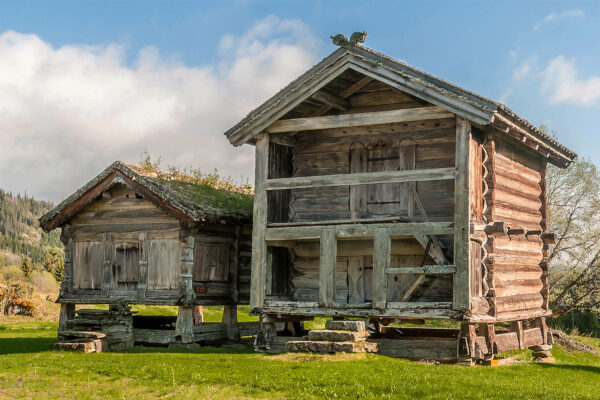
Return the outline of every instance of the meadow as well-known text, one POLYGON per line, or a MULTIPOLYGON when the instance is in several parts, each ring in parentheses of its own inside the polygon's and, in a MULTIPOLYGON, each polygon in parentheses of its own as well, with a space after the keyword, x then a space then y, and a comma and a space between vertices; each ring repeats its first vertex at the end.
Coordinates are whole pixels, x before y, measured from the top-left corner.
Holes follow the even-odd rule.
MULTIPOLYGON (((508 354, 521 362, 497 367, 464 367, 394 359, 377 355, 349 354, 327 355, 295 354, 272 355, 256 354, 251 349, 238 346, 204 347, 198 350, 172 350, 164 348, 135 346, 132 350, 115 353, 82 354, 50 350, 56 334, 57 323, 32 318, 8 317, 0 321, 0 399, 178 399, 201 398, 227 399, 232 398, 255 399, 376 398, 411 399, 598 399, 600 395, 600 358, 589 354, 569 352, 556 345, 553 352, 557 360, 555 364, 533 364, 529 351, 518 351, 508 354)), ((219 321, 221 311, 217 306, 205 310, 206 321, 219 321)), ((141 308, 143 314, 172 313, 173 309, 141 308)), ((239 312, 240 320, 249 320, 244 309, 239 312)), ((589 344, 598 346, 598 341, 588 340, 589 344)), ((322 321, 316 320, 314 326, 322 325, 322 321)))

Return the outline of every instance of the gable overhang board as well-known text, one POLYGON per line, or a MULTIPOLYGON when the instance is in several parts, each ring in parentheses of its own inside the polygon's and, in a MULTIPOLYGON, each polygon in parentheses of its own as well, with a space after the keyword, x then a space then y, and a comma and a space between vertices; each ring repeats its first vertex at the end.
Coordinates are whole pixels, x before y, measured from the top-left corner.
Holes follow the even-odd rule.
MULTIPOLYGON (((576 158, 576 154, 545 135, 532 125, 514 114, 497 103, 405 65, 361 46, 349 45, 338 49, 252 112, 245 118, 225 133, 232 145, 239 146, 246 143, 253 144, 255 138, 297 106, 309 98, 348 69, 353 70, 395 88, 471 121, 475 125, 483 128, 489 127, 513 137, 547 157, 550 162, 559 167, 566 167, 576 158)), ((278 134, 274 139, 282 144, 293 145, 294 141, 278 134)))
POLYGON ((170 204, 155 193, 145 185, 141 183, 134 177, 128 176, 131 171, 124 170, 117 165, 113 164, 99 175, 68 198, 63 202, 40 218, 40 225, 45 232, 48 232, 67 223, 74 216, 86 206, 94 201, 104 192, 118 184, 122 184, 133 191, 142 195, 145 200, 149 201, 156 206, 179 220, 185 226, 191 226, 194 222, 191 210, 183 210, 170 204))

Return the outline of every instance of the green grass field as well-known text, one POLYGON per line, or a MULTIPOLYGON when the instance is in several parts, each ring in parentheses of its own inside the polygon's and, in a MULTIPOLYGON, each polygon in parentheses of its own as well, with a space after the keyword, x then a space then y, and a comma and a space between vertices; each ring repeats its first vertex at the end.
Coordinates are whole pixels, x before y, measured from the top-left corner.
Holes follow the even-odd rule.
MULTIPOLYGON (((557 364, 537 364, 525 362, 510 366, 469 368, 451 365, 435 365, 388 358, 376 355, 265 355, 227 347, 206 347, 196 351, 178 351, 161 348, 136 347, 130 351, 118 353, 81 354, 49 350, 56 336, 56 323, 31 320, 23 323, 12 318, 10 323, 0 322, 0 399, 55 399, 128 399, 247 398, 286 398, 301 399, 322 398, 465 399, 600 399, 600 358, 581 353, 568 353, 556 345, 553 353, 557 359, 557 364)), ((219 308, 209 308, 205 310, 206 321, 217 321, 221 318, 219 308)), ((141 308, 141 314, 170 313, 172 309, 141 308)), ((530 362, 530 351, 512 353, 520 359, 530 362)))

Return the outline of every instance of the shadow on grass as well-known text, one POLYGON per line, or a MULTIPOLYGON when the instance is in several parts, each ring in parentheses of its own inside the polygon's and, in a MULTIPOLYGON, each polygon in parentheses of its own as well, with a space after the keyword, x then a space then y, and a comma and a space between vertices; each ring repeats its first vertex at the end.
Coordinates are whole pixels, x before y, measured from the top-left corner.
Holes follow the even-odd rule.
POLYGON ((34 353, 46 351, 50 351, 52 344, 57 340, 54 338, 0 338, 0 355, 23 353, 34 353))
POLYGON ((543 368, 554 369, 561 369, 575 371, 592 372, 590 373, 600 374, 600 367, 597 366, 585 365, 563 364, 539 364, 539 366, 543 368))

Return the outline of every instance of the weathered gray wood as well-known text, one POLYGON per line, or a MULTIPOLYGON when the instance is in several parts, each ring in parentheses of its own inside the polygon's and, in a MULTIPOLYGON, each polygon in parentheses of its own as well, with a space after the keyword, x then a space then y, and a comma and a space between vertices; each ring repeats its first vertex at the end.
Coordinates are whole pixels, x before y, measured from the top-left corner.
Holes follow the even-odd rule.
POLYGON ((59 320, 58 327, 58 332, 64 331, 68 329, 67 325, 67 321, 73 319, 75 314, 75 304, 69 303, 61 303, 60 308, 59 320))
POLYGON ((265 182, 264 186, 266 190, 297 189, 303 188, 324 187, 373 184, 383 183, 406 182, 440 180, 454 179, 455 175, 455 168, 432 168, 428 169, 397 171, 386 171, 370 173, 340 174, 318 176, 298 177, 273 179, 269 179, 265 182))
POLYGON ((169 343, 174 342, 176 333, 175 330, 157 329, 134 329, 133 334, 133 338, 135 343, 144 344, 159 344, 164 345, 169 343))
POLYGON ((240 337, 240 330, 238 325, 237 314, 237 305, 225 305, 222 318, 222 323, 226 332, 228 339, 234 341, 238 341, 240 337))
MULTIPOLYGON (((428 222, 424 223, 407 223, 385 224, 368 224, 340 225, 333 227, 336 237, 340 239, 359 238, 365 238, 374 237, 375 231, 382 228, 389 229, 389 233, 392 238, 412 237, 414 235, 450 235, 454 233, 453 224, 448 222, 428 222)), ((265 238, 267 241, 288 240, 313 239, 319 239, 322 230, 329 225, 321 226, 292 227, 276 228, 267 228, 265 238)))
POLYGON ((147 252, 148 246, 147 233, 143 232, 139 234, 139 252, 138 267, 139 277, 137 287, 137 294, 139 298, 143 299, 146 295, 148 276, 148 256, 147 252))
POLYGON ((181 255, 180 262, 181 273, 180 274, 180 286, 181 294, 187 303, 192 303, 194 298, 193 283, 194 253, 194 235, 190 235, 182 238, 180 242, 181 255))
POLYGON ((335 277, 337 250, 337 243, 335 235, 335 230, 332 228, 324 228, 321 233, 320 242, 320 257, 319 280, 319 305, 322 307, 331 307, 333 304, 335 296, 335 277))
MULTIPOLYGON (((354 185, 350 187, 350 197, 349 201, 350 205, 350 215, 352 220, 360 219, 365 211, 367 211, 367 189, 365 185, 354 185)), ((350 173, 352 174, 368 172, 368 150, 360 143, 351 145, 350 156, 350 173)))
POLYGON ((320 101, 333 108, 343 111, 347 111, 351 107, 349 102, 346 100, 323 90, 321 90, 316 92, 311 96, 316 100, 320 101))
MULTIPOLYGON (((103 272, 103 279, 101 289, 101 293, 102 297, 109 297, 111 288, 112 280, 112 266, 113 248, 112 237, 110 233, 105 233, 103 243, 104 249, 103 272)), ((84 266, 75 266, 78 268, 82 268, 84 266)))
POLYGON ((410 273, 419 274, 428 274, 432 275, 437 274, 447 274, 455 272, 455 267, 452 265, 425 265, 418 267, 410 267, 390 268, 386 269, 388 274, 406 274, 410 273))
POLYGON ((257 138, 255 149, 255 192, 253 218, 252 251, 252 264, 251 281, 250 304, 251 310, 261 307, 264 302, 265 294, 267 251, 267 246, 265 240, 265 233, 267 218, 267 200, 265 184, 267 177, 268 170, 269 144, 269 135, 265 134, 257 138))
POLYGON ((455 159, 456 171, 455 185, 454 246, 454 263, 456 270, 453 282, 453 301, 455 309, 465 310, 469 310, 470 288, 470 268, 469 264, 470 258, 469 252, 470 246, 469 238, 470 220, 469 185, 470 148, 471 132, 471 122, 461 117, 457 117, 456 134, 456 155, 455 159))
POLYGON ((194 324, 193 320, 194 306, 179 306, 178 310, 178 314, 176 322, 175 336, 180 338, 182 343, 192 343, 194 340, 194 324))
POLYGON ((330 116, 289 119, 277 121, 267 128, 267 132, 272 133, 327 129, 332 128, 363 126, 401 122, 447 118, 453 115, 447 111, 439 107, 424 107, 418 108, 386 111, 370 112, 355 114, 346 114, 330 116))
POLYGON ((360 256, 352 256, 348 258, 348 287, 349 289, 348 304, 360 304, 365 302, 364 295, 364 257, 360 256))
POLYGON ((373 284, 372 304, 374 308, 383 309, 386 307, 387 295, 387 284, 388 280, 386 272, 390 265, 391 255, 391 245, 390 230, 387 228, 380 228, 375 230, 374 240, 373 263, 373 275, 372 286, 373 284))
POLYGON ((390 357, 414 359, 440 360, 447 361, 457 359, 456 351, 457 345, 457 339, 445 339, 439 338, 436 340, 429 338, 425 340, 413 339, 375 339, 369 340, 378 344, 378 354, 390 357))

